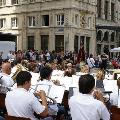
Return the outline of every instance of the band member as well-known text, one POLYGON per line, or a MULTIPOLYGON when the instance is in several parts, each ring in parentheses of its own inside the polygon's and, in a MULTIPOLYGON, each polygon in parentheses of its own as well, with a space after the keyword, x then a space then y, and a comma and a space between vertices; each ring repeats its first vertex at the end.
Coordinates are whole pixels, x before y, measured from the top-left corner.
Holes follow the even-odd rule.
POLYGON ((46 95, 44 91, 42 91, 35 93, 42 101, 42 103, 39 102, 37 98, 38 97, 35 97, 33 93, 28 92, 29 89, 31 85, 31 79, 32 77, 30 73, 26 71, 22 71, 20 72, 19 72, 16 78, 17 86, 17 88, 12 91, 8 92, 6 96, 5 103, 8 115, 19 117, 31 118, 29 119, 33 120, 37 120, 36 119, 34 115, 34 112, 40 115, 40 116, 44 116, 44 117, 48 115, 48 108, 47 104, 46 95))
POLYGON ((101 119, 106 120, 110 120, 110 115, 105 105, 104 100, 104 99, 101 92, 99 91, 94 91, 95 84, 95 80, 93 76, 88 74, 86 75, 82 75, 79 79, 79 90, 80 94, 79 92, 78 94, 71 97, 69 101, 69 105, 71 113, 72 119, 75 120, 99 120, 101 119))
POLYGON ((5 93, 7 92, 7 88, 12 86, 14 83, 13 79, 10 77, 11 71, 11 63, 7 62, 6 62, 2 64, 2 73, 0 73, 0 85, 2 85, 0 88, 0 92, 5 93))
MULTIPOLYGON (((42 80, 37 83, 39 84, 43 84, 51 86, 51 87, 55 85, 60 85, 60 84, 59 80, 51 81, 51 79, 52 71, 53 71, 51 67, 47 66, 46 66, 42 68, 40 72, 41 79, 42 80)), ((58 104, 58 109, 57 116, 57 120, 64 120, 64 116, 65 112, 64 106, 63 106, 60 104, 58 104)))

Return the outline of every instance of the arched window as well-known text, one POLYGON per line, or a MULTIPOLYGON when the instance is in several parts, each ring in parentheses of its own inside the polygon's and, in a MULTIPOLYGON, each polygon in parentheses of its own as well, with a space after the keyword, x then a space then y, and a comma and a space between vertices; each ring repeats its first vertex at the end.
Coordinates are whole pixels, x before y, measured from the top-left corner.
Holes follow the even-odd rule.
POLYGON ((104 34, 103 42, 104 41, 108 41, 109 39, 109 32, 107 30, 104 34))
POLYGON ((113 31, 111 34, 111 42, 114 42, 115 38, 115 33, 113 31))
POLYGON ((97 41, 101 41, 102 39, 102 35, 103 35, 101 30, 100 29, 97 33, 97 41))

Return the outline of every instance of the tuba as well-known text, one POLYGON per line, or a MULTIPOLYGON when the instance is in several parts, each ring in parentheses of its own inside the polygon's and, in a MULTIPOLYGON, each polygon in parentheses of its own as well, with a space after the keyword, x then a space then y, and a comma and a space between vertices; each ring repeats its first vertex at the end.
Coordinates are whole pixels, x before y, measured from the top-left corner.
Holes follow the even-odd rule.
POLYGON ((16 81, 16 76, 17 76, 19 72, 24 71, 28 71, 28 69, 20 64, 17 64, 16 67, 17 67, 15 73, 14 72, 11 78, 15 81, 16 81))
POLYGON ((15 81, 16 81, 16 77, 21 70, 22 72, 22 66, 19 64, 15 66, 17 67, 17 68, 15 72, 12 76, 11 78, 15 81))

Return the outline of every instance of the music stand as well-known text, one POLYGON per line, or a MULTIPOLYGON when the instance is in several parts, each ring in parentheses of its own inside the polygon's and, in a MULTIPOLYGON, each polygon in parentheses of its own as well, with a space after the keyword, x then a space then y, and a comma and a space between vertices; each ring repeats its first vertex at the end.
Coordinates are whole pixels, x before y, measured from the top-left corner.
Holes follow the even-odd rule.
POLYGON ((102 93, 107 94, 108 94, 109 97, 108 102, 110 99, 110 94, 114 92, 110 91, 102 91, 102 93))

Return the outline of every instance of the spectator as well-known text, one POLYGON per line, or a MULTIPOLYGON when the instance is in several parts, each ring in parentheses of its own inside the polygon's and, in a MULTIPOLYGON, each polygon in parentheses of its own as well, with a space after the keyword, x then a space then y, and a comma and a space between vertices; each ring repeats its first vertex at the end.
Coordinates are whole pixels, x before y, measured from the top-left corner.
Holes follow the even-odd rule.
POLYGON ((87 63, 90 69, 91 68, 95 67, 95 61, 92 54, 90 54, 90 55, 87 59, 87 63))

